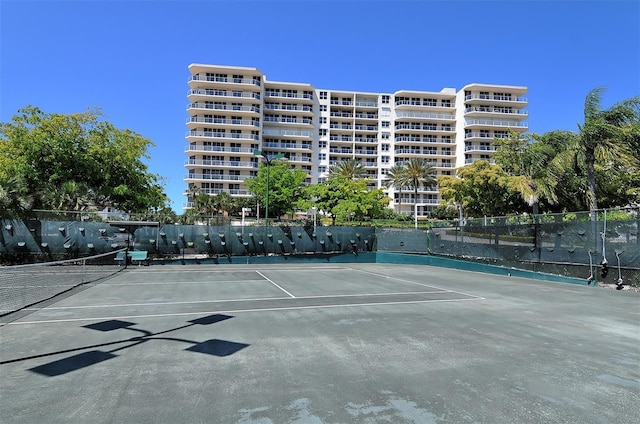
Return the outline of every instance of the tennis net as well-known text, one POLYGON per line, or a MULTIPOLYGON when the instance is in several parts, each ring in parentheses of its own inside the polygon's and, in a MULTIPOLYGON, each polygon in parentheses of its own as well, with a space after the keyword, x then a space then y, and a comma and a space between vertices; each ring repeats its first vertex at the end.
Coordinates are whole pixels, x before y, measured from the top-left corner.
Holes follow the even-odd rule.
POLYGON ((84 284, 95 282, 110 276, 126 268, 127 261, 118 260, 126 255, 126 248, 106 253, 74 259, 32 264, 0 267, 0 317, 22 310, 53 298, 84 284))

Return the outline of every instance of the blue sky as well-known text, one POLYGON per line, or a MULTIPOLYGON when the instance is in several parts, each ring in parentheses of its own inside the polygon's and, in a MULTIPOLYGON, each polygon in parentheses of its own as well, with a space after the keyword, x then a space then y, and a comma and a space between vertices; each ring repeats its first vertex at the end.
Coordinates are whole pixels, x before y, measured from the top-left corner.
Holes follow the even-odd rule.
POLYGON ((585 95, 595 87, 606 86, 603 107, 640 94, 640 1, 517 1, 374 1, 327 0, 323 1, 194 1, 141 0, 137 1, 36 1, 0 0, 0 121, 7 123, 20 108, 31 105, 50 113, 74 113, 98 106, 117 128, 130 129, 152 140, 157 145, 150 150, 149 170, 165 178, 165 188, 175 210, 182 214, 184 176, 188 64, 199 63, 256 67, 266 74, 268 80, 311 83, 317 88, 392 93, 400 89, 438 91, 447 86, 458 89, 471 82, 528 86, 530 132, 542 133, 558 129, 575 131, 582 120, 585 95))

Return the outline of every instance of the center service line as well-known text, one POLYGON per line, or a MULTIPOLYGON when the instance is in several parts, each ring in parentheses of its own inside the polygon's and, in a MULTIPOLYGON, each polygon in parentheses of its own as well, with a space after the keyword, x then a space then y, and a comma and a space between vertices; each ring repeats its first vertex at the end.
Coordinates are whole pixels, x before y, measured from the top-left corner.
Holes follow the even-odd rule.
POLYGON ((284 292, 292 298, 294 298, 296 297, 267 277, 262 273, 261 272, 256 270, 256 273, 274 285, 284 292))

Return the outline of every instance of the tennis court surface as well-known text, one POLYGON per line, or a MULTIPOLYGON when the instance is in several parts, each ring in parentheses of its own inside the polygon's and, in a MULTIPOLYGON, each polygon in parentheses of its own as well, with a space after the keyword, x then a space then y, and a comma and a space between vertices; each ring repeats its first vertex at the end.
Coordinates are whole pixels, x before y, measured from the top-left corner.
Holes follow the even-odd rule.
POLYGON ((0 318, 0 423, 596 423, 640 423, 640 296, 636 293, 417 265, 349 264, 208 265, 131 267, 103 281, 85 285, 39 307, 0 318))

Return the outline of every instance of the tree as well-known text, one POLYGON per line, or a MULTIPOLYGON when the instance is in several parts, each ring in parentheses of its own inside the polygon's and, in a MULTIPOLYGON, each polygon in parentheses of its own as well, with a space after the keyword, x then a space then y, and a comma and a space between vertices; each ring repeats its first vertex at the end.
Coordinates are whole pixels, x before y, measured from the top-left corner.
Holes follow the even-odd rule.
POLYGON ((329 167, 329 178, 333 177, 338 176, 346 177, 352 179, 358 179, 366 177, 366 171, 363 166, 358 160, 354 159, 347 159, 336 163, 336 164, 329 167))
POLYGON ((509 182, 509 175, 498 165, 494 165, 484 160, 480 160, 458 169, 457 176, 438 176, 438 187, 443 200, 449 203, 455 203, 461 205, 468 216, 478 217, 487 216, 500 216, 512 212, 519 212, 525 210, 525 205, 521 198, 520 193, 510 187, 509 182))
MULTIPOLYGON (((306 178, 306 172, 300 169, 293 169, 286 162, 280 161, 273 161, 269 170, 269 215, 279 217, 287 212, 293 212, 300 201, 303 194, 303 185, 306 178)), ((250 192, 254 194, 262 205, 266 205, 267 168, 267 164, 261 163, 256 177, 245 180, 245 184, 250 192)))
POLYGON ((558 182, 549 171, 549 165, 557 153, 553 146, 544 142, 543 138, 533 142, 535 135, 531 136, 521 135, 512 131, 507 138, 494 140, 497 149, 493 157, 498 165, 511 175, 509 179, 509 185, 520 193, 523 199, 532 209, 533 214, 539 214, 539 209, 541 198, 554 205, 558 200, 556 189, 558 182))
POLYGON ((406 166, 400 164, 396 164, 388 170, 384 184, 385 187, 394 187, 398 189, 399 193, 398 200, 399 200, 398 209, 399 214, 402 210, 402 188, 409 185, 409 180, 407 174, 407 170, 406 166))
POLYGON ((584 123, 578 126, 579 131, 571 153, 582 156, 586 167, 587 179, 587 198, 590 210, 595 212, 598 208, 596 173, 596 160, 600 160, 607 166, 614 162, 625 168, 635 168, 639 166, 640 156, 637 155, 638 151, 633 148, 632 142, 640 137, 638 132, 640 119, 640 97, 634 97, 616 104, 609 109, 603 110, 601 105, 604 88, 595 88, 586 96, 584 110, 584 123))
POLYGON ((166 206, 167 199, 162 190, 160 177, 150 173, 143 159, 149 159, 147 151, 154 143, 131 130, 120 130, 102 119, 102 114, 98 109, 74 114, 47 114, 37 108, 29 106, 18 111, 10 123, 0 123, 0 187, 8 187, 12 179, 20 182, 21 190, 13 194, 22 198, 10 201, 13 205, 21 204, 31 209, 53 209, 59 207, 81 209, 91 206, 95 207, 114 206, 126 212, 141 212, 166 206), (32 200, 25 202, 26 195, 32 200))
POLYGON ((418 189, 422 186, 428 186, 436 184, 437 180, 435 167, 431 166, 427 159, 419 157, 415 157, 410 159, 405 165, 406 169, 406 173, 405 177, 408 184, 406 184, 414 189, 414 203, 418 203, 418 189))
POLYGON ((385 196, 382 189, 368 190, 366 179, 356 180, 343 176, 336 175, 321 183, 308 186, 305 190, 307 200, 300 205, 307 209, 314 206, 332 218, 332 226, 339 219, 344 221, 372 219, 382 216, 391 199, 385 196))

